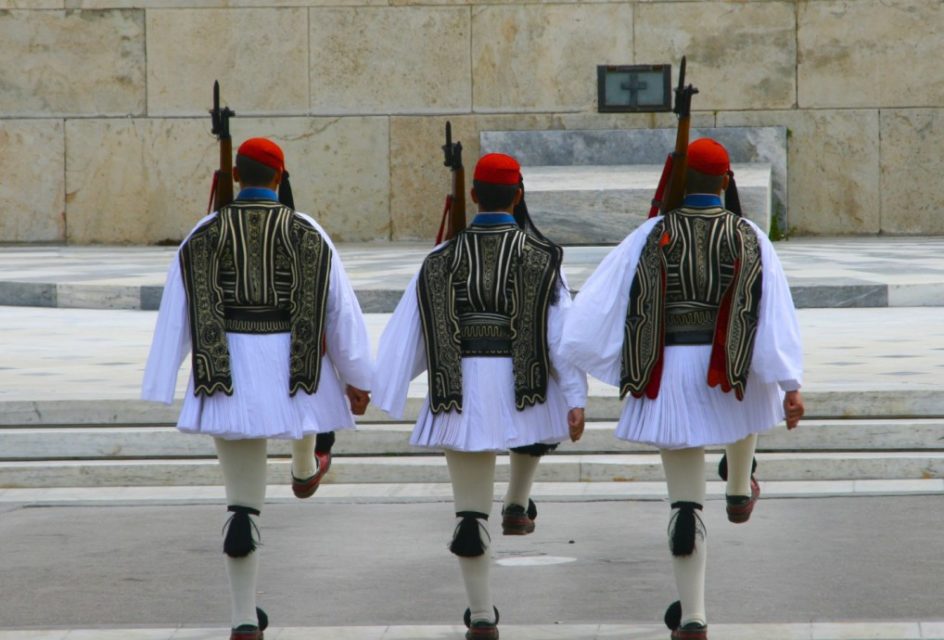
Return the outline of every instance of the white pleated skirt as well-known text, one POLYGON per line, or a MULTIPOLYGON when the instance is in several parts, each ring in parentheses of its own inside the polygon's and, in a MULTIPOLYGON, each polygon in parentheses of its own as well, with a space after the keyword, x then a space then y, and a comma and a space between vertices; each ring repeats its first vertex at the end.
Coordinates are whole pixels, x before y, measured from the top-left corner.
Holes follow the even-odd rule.
POLYGON ((177 426, 183 432, 209 435, 226 439, 270 438, 283 439, 299 439, 307 435, 355 427, 342 384, 329 358, 323 357, 319 384, 315 395, 300 391, 293 397, 289 395, 289 367, 290 333, 258 334, 227 333, 234 392, 230 397, 219 391, 208 397, 194 395, 192 374, 190 379, 177 426))
POLYGON ((559 443, 568 437, 567 413, 569 409, 557 382, 551 377, 548 382, 547 402, 518 411, 516 407, 512 363, 510 358, 470 357, 462 359, 463 391, 462 412, 452 411, 434 414, 430 411, 428 398, 421 411, 410 441, 415 446, 471 452, 489 451, 503 452, 511 448, 540 443, 546 444, 559 443))
POLYGON ((770 430, 785 418, 782 403, 783 395, 777 383, 764 384, 755 373, 749 377, 743 401, 739 401, 734 392, 724 393, 717 387, 708 387, 707 376, 711 345, 669 346, 664 350, 664 365, 660 391, 656 399, 627 397, 615 434, 620 439, 647 444, 666 449, 719 446, 735 442, 751 434, 770 430))

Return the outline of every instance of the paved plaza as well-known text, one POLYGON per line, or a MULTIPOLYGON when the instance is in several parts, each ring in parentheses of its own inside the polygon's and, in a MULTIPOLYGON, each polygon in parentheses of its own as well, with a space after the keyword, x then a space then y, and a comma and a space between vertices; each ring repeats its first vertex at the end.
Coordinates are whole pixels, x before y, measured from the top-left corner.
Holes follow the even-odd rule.
MULTIPOLYGON (((924 478, 764 481, 764 498, 749 525, 734 527, 723 518, 723 485, 709 483, 709 613, 713 640, 893 640, 944 639, 944 539, 940 535, 944 478, 931 469, 924 478)), ((221 486, 0 487, 0 640, 213 640, 226 637, 228 610, 219 533, 224 518, 221 486)), ((264 518, 259 601, 273 618, 266 640, 408 640, 460 638, 463 597, 456 562, 445 548, 452 521, 448 483, 327 484, 310 501, 296 501, 286 484, 271 479, 264 518)), ((0 259, 0 424, 48 430, 67 423, 164 425, 173 420, 175 409, 136 401, 164 275, 173 248, 2 247, 0 259)), ((805 392, 813 409, 834 420, 849 406, 856 416, 914 416, 913 423, 933 434, 944 411, 944 239, 799 239, 777 245, 799 304, 806 363, 805 392)), ((522 539, 495 537, 494 588, 504 640, 667 639, 661 616, 672 595, 665 527, 663 482, 538 482, 534 494, 541 507, 537 533, 522 539)), ((365 308, 374 345, 428 245, 375 245, 338 247, 365 308)), ((571 285, 578 289, 610 247, 569 247, 565 267, 571 285)), ((591 380, 592 407, 614 407, 616 391, 591 380)), ((422 377, 411 385, 412 407, 426 392, 422 377)), ((187 381, 180 375, 178 399, 187 381)), ((941 456, 939 445, 926 455, 941 456)))

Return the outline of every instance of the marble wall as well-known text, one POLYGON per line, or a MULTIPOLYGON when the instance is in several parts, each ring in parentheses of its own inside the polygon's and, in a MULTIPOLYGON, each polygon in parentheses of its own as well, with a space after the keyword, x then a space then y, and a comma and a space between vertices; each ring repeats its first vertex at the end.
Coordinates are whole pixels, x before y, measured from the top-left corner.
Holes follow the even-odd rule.
POLYGON ((701 89, 693 102, 696 127, 785 127, 787 132, 786 226, 796 234, 944 234, 941 146, 944 136, 944 71, 933 56, 944 20, 944 5, 938 0, 589 0, 0 0, 0 242, 147 243, 179 240, 205 210, 217 150, 207 115, 213 79, 221 80, 224 100, 238 113, 231 124, 235 140, 267 134, 284 146, 299 208, 315 214, 338 241, 432 238, 450 180, 440 153, 444 121, 451 120, 470 167, 478 154, 480 131, 646 129, 674 126, 672 114, 596 114, 596 65, 676 63, 687 54, 690 80, 701 89))

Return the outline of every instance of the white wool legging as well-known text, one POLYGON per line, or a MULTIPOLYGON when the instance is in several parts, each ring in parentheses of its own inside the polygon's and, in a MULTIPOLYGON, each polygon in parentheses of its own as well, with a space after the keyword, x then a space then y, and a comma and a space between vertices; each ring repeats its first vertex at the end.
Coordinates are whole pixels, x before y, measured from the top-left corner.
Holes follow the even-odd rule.
MULTIPOLYGON (((265 439, 234 440, 214 439, 224 478, 227 504, 249 507, 261 511, 264 503, 266 488, 266 465, 267 443, 265 439)), ((232 606, 232 628, 246 624, 257 625, 256 604, 256 583, 259 560, 259 549, 244 557, 234 558, 224 555, 230 587, 232 606)), ((257 517, 250 515, 250 519, 258 526, 257 517)))

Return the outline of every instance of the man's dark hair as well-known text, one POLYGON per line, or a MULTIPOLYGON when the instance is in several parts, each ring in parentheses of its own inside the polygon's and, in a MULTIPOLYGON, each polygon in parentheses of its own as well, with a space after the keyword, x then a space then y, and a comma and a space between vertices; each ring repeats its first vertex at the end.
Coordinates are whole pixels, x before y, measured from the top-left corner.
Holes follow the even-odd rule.
POLYGON ((723 175, 717 176, 709 175, 687 167, 686 180, 686 193, 707 193, 714 194, 719 193, 725 176, 723 175))
POLYGON ((270 184, 277 172, 277 170, 245 156, 237 155, 235 161, 236 168, 238 169, 241 186, 266 186, 270 184))
POLYGON ((512 205, 515 195, 520 187, 520 185, 510 185, 489 183, 473 180, 473 188, 475 189, 480 209, 485 212, 503 210, 507 209, 512 205))

